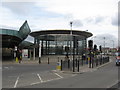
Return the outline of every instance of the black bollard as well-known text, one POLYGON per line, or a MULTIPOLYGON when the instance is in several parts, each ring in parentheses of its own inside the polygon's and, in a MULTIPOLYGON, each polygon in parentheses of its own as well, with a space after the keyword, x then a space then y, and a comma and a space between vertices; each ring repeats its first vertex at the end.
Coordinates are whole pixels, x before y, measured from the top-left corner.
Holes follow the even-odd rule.
POLYGON ((61 59, 61 70, 62 72, 63 64, 62 66, 63 62, 61 59))
POLYGON ((39 56, 39 65, 41 62, 41 58, 39 56))
POLYGON ((70 67, 70 60, 68 60, 68 70, 70 67))
POLYGON ((78 73, 79 71, 79 59, 78 62, 78 66, 77 64, 78 68, 78 73))
POLYGON ((92 60, 92 68, 94 68, 94 58, 92 58, 91 62, 92 60))
POLYGON ((75 68, 74 61, 73 59, 73 72, 75 72, 75 68))
POLYGON ((89 63, 89 68, 91 68, 91 57, 88 58, 90 58, 89 63))

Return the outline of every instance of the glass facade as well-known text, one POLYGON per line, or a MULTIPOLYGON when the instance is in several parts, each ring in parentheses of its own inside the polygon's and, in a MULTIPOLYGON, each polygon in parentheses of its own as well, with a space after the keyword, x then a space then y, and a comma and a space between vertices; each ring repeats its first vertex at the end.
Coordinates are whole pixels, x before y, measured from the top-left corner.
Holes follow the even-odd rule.
MULTIPOLYGON (((86 37, 79 35, 62 34, 47 34, 45 35, 40 35, 36 37, 35 38, 35 43, 39 44, 40 41, 41 43, 41 47, 42 55, 64 55, 68 54, 69 55, 71 54, 80 55, 87 52, 85 52, 86 50, 86 46, 87 48, 86 41, 87 43, 86 38, 86 37)), ((38 53, 38 48, 37 51, 38 53)))

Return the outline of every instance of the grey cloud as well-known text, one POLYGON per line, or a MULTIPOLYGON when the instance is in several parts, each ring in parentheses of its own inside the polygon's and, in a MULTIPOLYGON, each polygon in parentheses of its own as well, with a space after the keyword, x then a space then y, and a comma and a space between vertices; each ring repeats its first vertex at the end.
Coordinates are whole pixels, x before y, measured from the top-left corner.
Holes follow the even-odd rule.
POLYGON ((2 6, 9 9, 14 13, 22 15, 28 15, 29 13, 32 9, 33 3, 31 2, 4 2, 3 1, 2 6))
POLYGON ((104 47, 104 40, 105 40, 105 47, 113 47, 113 41, 114 41, 114 47, 117 47, 118 44, 117 43, 118 42, 118 39, 114 36, 110 34, 100 34, 100 35, 96 35, 96 37, 93 39, 96 45, 97 44, 97 45, 102 45, 102 47, 104 47), (106 38, 104 39, 104 37, 106 38), (112 40, 114 40, 112 41, 112 40))
POLYGON ((101 22, 106 18, 101 16, 100 16, 96 16, 98 17, 95 17, 95 24, 97 24, 101 22))
POLYGON ((68 13, 64 15, 64 18, 67 20, 72 21, 73 19, 74 18, 72 13, 68 13))
POLYGON ((118 26, 118 17, 117 13, 111 18, 112 20, 111 24, 112 22, 112 25, 114 25, 118 26))
POLYGON ((73 26, 78 27, 82 27, 83 25, 84 24, 80 21, 82 20, 73 20, 73 26))
POLYGON ((88 17, 84 19, 86 22, 86 23, 97 24, 103 21, 104 21, 105 17, 101 16, 98 16, 94 17, 88 17))
POLYGON ((94 20, 94 18, 90 17, 89 17, 84 20, 88 23, 92 23, 94 20))
POLYGON ((5 29, 3 28, 7 29, 18 30, 19 28, 18 27, 14 27, 6 25, 0 25, 0 29, 1 28, 5 29))

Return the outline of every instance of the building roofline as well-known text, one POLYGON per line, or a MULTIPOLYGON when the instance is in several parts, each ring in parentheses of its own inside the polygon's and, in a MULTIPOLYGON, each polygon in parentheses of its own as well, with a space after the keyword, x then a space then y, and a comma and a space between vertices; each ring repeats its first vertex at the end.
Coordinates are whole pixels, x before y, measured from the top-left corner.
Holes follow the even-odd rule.
MULTIPOLYGON (((54 29, 52 30, 45 30, 35 31, 30 33, 31 36, 34 37, 41 35, 50 34, 70 34, 71 30, 67 29, 54 29)), ((73 35, 83 35, 81 36, 89 37, 93 35, 92 33, 86 31, 78 30, 72 30, 73 35)))

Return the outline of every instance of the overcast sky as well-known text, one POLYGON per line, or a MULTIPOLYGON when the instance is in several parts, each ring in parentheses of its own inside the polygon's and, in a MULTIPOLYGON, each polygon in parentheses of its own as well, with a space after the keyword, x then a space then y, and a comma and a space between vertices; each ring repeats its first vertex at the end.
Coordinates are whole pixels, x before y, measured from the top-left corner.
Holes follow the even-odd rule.
POLYGON ((106 37, 106 46, 110 46, 111 48, 113 45, 113 41, 111 40, 114 40, 114 46, 117 46, 118 30, 118 4, 119 0, 26 0, 22 1, 16 0, 2 0, 2 4, 0 8, 0 11, 2 11, 2 14, 0 14, 0 19, 1 17, 2 22, 0 22, 0 26, 4 27, 5 28, 10 28, 18 30, 25 20, 27 20, 30 27, 32 31, 55 29, 70 29, 70 25, 69 22, 72 21, 73 21, 73 29, 78 30, 83 30, 83 31, 87 30, 93 34, 93 38, 96 44, 101 45, 99 44, 103 45, 103 37, 106 37), (95 35, 96 37, 95 39, 94 37, 95 35))

